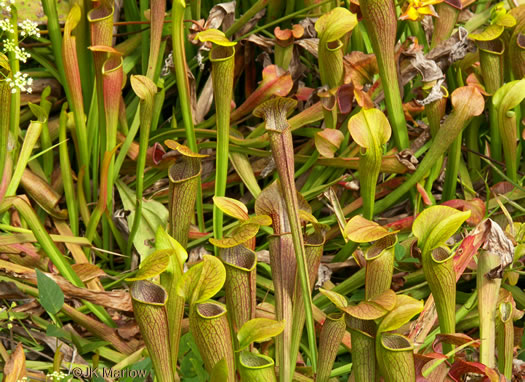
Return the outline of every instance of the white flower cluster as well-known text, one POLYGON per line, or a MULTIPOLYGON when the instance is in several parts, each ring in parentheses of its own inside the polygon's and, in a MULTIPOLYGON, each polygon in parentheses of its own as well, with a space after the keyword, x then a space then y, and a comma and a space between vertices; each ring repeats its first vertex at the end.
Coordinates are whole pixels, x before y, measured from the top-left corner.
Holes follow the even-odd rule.
POLYGON ((23 92, 32 93, 32 89, 31 86, 34 80, 25 73, 18 72, 14 74, 13 78, 6 78, 6 82, 8 83, 11 88, 11 93, 16 93, 17 89, 23 92))
POLYGON ((14 52, 15 56, 16 59, 25 63, 28 61, 26 60, 32 56, 26 50, 26 49, 15 44, 12 40, 7 39, 2 42, 4 46, 3 50, 7 53, 10 52, 14 52))
MULTIPOLYGON (((71 377, 70 376, 60 371, 59 372, 55 371, 53 373, 49 374, 46 375, 46 377, 45 381, 54 381, 58 380, 59 381, 64 380, 67 378, 68 378, 68 380, 72 379, 67 377, 71 377)), ((23 377, 20 379, 16 381, 18 382, 26 382, 28 381, 28 377, 23 377)))
POLYGON ((26 37, 40 37, 40 34, 37 23, 27 19, 22 22, 18 24, 20 32, 20 35, 25 38, 26 37))
POLYGON ((15 4, 15 0, 0 0, 0 9, 3 10, 7 12, 11 12, 11 5, 13 5, 15 4))
MULTIPOLYGON (((29 93, 33 92, 31 86, 34 80, 25 73, 17 72, 12 77, 8 77, 1 73, 0 80, 4 80, 9 84, 12 93, 16 93, 18 90, 29 93)), ((15 41, 9 38, 6 38, 1 41, 3 52, 13 54, 16 60, 26 63, 31 56, 29 52, 24 47, 20 47, 15 41)), ((28 37, 40 37, 40 33, 37 23, 27 19, 19 23, 18 24, 19 32, 21 37, 21 41, 28 37)), ((4 18, 0 20, 0 35, 4 33, 15 34, 15 26, 9 18, 4 18)), ((12 10, 11 6, 15 4, 15 0, 0 0, 0 10, 4 15, 11 12, 12 10)))
POLYGON ((59 380, 57 381, 65 380, 67 377, 69 381, 72 378, 69 378, 70 376, 66 374, 61 371, 54 371, 53 373, 49 374, 46 375, 46 381, 52 381, 59 380))
POLYGON ((4 19, 0 20, 0 29, 8 33, 14 33, 14 28, 10 20, 6 18, 7 19, 4 19))

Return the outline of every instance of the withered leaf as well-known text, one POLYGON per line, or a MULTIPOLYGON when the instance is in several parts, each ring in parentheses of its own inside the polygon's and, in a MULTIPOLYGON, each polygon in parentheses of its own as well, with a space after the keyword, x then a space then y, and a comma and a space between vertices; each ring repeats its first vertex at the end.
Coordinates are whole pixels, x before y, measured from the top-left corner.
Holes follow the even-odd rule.
POLYGON ((492 279, 497 278, 502 278, 504 269, 513 262, 514 249, 514 245, 510 239, 505 234, 502 228, 495 222, 491 219, 486 219, 480 223, 471 234, 472 235, 481 234, 483 243, 481 248, 497 256, 501 259, 501 265, 491 270, 487 276, 492 279))

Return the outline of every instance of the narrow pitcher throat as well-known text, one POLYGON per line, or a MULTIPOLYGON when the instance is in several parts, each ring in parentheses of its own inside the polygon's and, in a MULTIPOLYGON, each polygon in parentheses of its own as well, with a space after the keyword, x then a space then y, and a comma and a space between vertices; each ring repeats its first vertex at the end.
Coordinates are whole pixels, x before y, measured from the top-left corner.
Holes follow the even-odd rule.
POLYGON ((235 48, 232 46, 214 46, 210 52, 210 61, 213 63, 218 63, 230 60, 234 58, 235 52, 235 48))

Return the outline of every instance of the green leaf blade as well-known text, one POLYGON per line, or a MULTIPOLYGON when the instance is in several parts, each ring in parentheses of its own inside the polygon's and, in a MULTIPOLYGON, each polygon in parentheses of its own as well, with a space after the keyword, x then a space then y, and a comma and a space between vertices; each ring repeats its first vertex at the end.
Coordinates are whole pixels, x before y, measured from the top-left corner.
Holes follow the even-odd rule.
POLYGON ((61 309, 64 304, 64 295, 62 291, 56 282, 38 269, 36 269, 37 283, 39 293, 39 297, 40 303, 45 310, 49 313, 54 315, 58 313, 61 309))

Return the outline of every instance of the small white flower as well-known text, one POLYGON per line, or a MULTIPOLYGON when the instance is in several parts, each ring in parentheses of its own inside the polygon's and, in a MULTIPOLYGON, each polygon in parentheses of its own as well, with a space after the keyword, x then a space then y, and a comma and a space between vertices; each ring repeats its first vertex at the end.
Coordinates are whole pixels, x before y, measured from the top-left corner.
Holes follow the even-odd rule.
POLYGON ((0 11, 5 14, 9 14, 11 11, 12 10, 11 5, 14 5, 14 1, 10 0, 6 1, 7 0, 0 0, 0 11))
POLYGON ((38 28, 38 24, 36 22, 32 22, 32 21, 27 19, 22 22, 18 24, 20 31, 21 36, 24 37, 40 37, 40 32, 38 28))
POLYGON ((18 89, 22 92, 32 93, 32 89, 31 86, 34 80, 25 73, 18 72, 14 74, 13 78, 6 78, 6 83, 8 83, 11 88, 11 93, 16 93, 18 89))
MULTIPOLYGON (((10 33, 14 33, 14 28, 10 20, 6 18, 7 19, 4 19, 0 20, 0 29, 1 29, 5 32, 10 33)), ((2 8, 6 8, 4 7, 2 6, 2 8)))
POLYGON ((26 60, 32 56, 23 48, 17 47, 17 49, 15 49, 15 53, 16 59, 17 59, 25 63, 28 61, 26 60))

